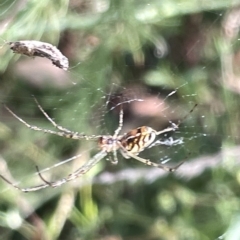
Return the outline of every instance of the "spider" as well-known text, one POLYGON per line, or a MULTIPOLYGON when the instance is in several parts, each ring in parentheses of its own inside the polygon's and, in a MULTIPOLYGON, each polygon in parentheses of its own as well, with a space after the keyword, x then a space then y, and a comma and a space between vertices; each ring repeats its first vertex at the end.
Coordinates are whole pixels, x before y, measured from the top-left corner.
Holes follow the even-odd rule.
POLYGON ((47 181, 42 175, 39 170, 40 169, 36 166, 37 172, 40 178, 44 183, 36 186, 24 188, 19 187, 1 175, 0 176, 3 180, 17 189, 21 191, 26 192, 36 191, 44 188, 51 187, 58 187, 64 184, 77 178, 86 173, 92 168, 101 160, 111 152, 114 158, 110 160, 114 164, 118 164, 117 154, 119 150, 123 157, 127 159, 132 158, 141 162, 147 165, 159 168, 169 172, 173 172, 182 165, 184 161, 180 162, 180 163, 173 167, 169 167, 163 164, 159 164, 152 162, 148 159, 142 158, 137 155, 143 151, 152 144, 158 135, 176 130, 184 119, 193 111, 197 104, 193 107, 191 111, 180 121, 176 124, 171 122, 171 126, 161 131, 157 131, 150 127, 146 126, 139 127, 128 132, 122 135, 119 134, 123 126, 123 109, 120 110, 119 119, 119 126, 115 131, 113 135, 95 135, 89 136, 76 132, 71 131, 57 124, 44 110, 39 103, 35 97, 34 99, 39 109, 47 119, 58 131, 56 131, 45 129, 29 124, 22 119, 13 112, 8 107, 4 105, 5 108, 17 119, 29 128, 33 130, 56 135, 63 137, 74 139, 78 139, 93 140, 98 141, 100 151, 95 155, 87 162, 68 176, 54 182, 47 181))

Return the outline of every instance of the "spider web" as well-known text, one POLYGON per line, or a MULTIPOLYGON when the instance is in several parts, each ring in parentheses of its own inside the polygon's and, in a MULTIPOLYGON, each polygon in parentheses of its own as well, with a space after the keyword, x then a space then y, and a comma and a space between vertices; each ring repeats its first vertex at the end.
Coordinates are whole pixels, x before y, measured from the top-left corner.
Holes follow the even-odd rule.
MULTIPOLYGON (((68 104, 69 100, 66 96, 71 95, 76 96, 73 89, 65 92, 65 96, 45 96, 41 101, 41 105, 47 112, 51 112, 54 117, 53 120, 68 129, 89 135, 112 135, 118 126, 119 112, 122 106, 124 111, 124 125, 121 134, 143 125, 150 126, 157 130, 161 130, 181 121, 183 117, 186 117, 175 132, 157 137, 156 141, 140 155, 155 162, 173 165, 178 162, 187 159, 192 151, 191 147, 188 147, 189 143, 206 135, 195 124, 191 125, 194 118, 194 112, 190 113, 191 108, 195 105, 194 98, 197 94, 181 95, 179 98, 187 99, 188 109, 182 110, 182 106, 175 103, 179 101, 178 97, 174 98, 182 88, 186 87, 188 83, 185 83, 172 91, 168 89, 162 97, 160 93, 147 93, 145 89, 137 88, 126 88, 116 84, 112 83, 108 93, 98 88, 95 93, 100 100, 91 104, 89 108, 84 112, 82 112, 84 107, 89 100, 89 97, 84 98, 72 105, 68 112, 62 109, 64 104, 68 104), (141 111, 141 104, 149 105, 151 102, 152 116, 141 111), (60 107, 54 107, 53 102, 61 102, 60 107), (187 122, 191 122, 189 126, 184 126, 187 122), (86 127, 86 121, 90 126, 86 127)), ((40 140, 34 140, 36 143, 47 140, 47 145, 44 144, 34 150, 34 156, 30 157, 31 153, 27 151, 24 157, 26 162, 28 174, 26 178, 32 178, 30 172, 35 170, 34 165, 38 165, 43 172, 53 171, 46 177, 58 179, 72 171, 72 167, 66 167, 66 163, 77 160, 73 153, 78 153, 77 155, 80 160, 86 153, 89 158, 99 150, 96 142, 89 142, 85 140, 78 141, 52 136, 49 137, 42 133, 32 133, 30 129, 23 129, 40 138, 40 140), (50 142, 56 140, 65 150, 67 157, 69 149, 76 149, 71 151, 72 156, 58 163, 59 159, 65 159, 61 156, 54 158, 47 154, 48 149, 42 151, 48 144, 50 148, 56 148, 56 142, 50 142), (62 165, 63 169, 55 168, 62 165), (28 164, 30 160, 33 164, 28 164), (52 164, 48 162, 52 161, 52 164)), ((33 119, 23 117, 26 121, 38 126, 49 129, 53 129, 50 123, 41 114, 32 98, 28 96, 28 101, 27 110, 32 109, 39 112, 38 117, 33 119)), ((119 153, 119 165, 123 167, 133 166, 136 168, 145 166, 133 160, 126 160, 119 153)), ((12 170, 14 176, 18 176, 18 172, 14 172, 14 165, 19 163, 13 159, 13 165, 9 164, 12 170)), ((18 128, 22 128, 21 123, 13 119, 18 128)), ((77 167, 83 165, 82 160, 77 167)), ((37 181, 41 182, 37 175, 37 181)), ((86 93, 91 95, 91 91, 86 93)), ((54 151, 59 153, 58 149, 54 151)), ((111 167, 110 163, 106 164, 111 167)), ((22 178, 22 175, 17 178, 22 178)), ((79 184, 82 184, 80 180, 79 184)))
MULTIPOLYGON (((95 57, 85 62, 87 54, 95 51, 99 40, 93 36, 80 39, 89 40, 88 44, 74 40, 73 49, 77 52, 68 72, 56 68, 46 59, 33 59, 13 54, 3 42, 0 54, 8 61, 0 63, 2 72, 7 69, 8 63, 18 59, 13 69, 16 79, 11 78, 8 71, 1 84, 0 100, 28 123, 48 129, 54 129, 41 113, 32 99, 32 94, 37 98, 43 108, 58 124, 71 130, 90 135, 112 135, 118 126, 120 108, 124 109, 124 123, 121 134, 141 126, 149 126, 159 131, 175 124, 181 123, 176 131, 158 136, 152 145, 138 155, 157 163, 163 163, 171 166, 185 160, 185 162, 174 175, 180 179, 193 179, 202 174, 208 168, 215 168, 224 163, 232 175, 232 168, 239 164, 239 115, 238 110, 239 96, 239 87, 236 81, 237 75, 228 53, 230 50, 237 49, 239 44, 234 41, 239 34, 238 8, 236 12, 229 10, 228 14, 223 15, 213 9, 209 14, 209 22, 203 33, 190 34, 188 46, 176 46, 170 49, 171 39, 167 41, 160 37, 146 52, 153 54, 159 63, 145 63, 153 66, 145 75, 135 58, 126 52, 126 69, 137 65, 136 71, 143 73, 141 77, 135 72, 125 78, 111 66, 119 62, 104 64, 99 61, 104 53, 96 51, 95 57), (206 62, 202 62, 197 69, 191 71, 198 54, 201 44, 211 45, 219 54, 221 59, 217 60, 214 50, 202 53, 206 55, 206 62), (164 61, 173 53, 168 50, 180 52, 185 47, 189 50, 176 59, 174 67, 165 65, 164 61), (215 27, 222 24, 226 42, 217 42, 215 36, 209 35, 215 27), (187 58, 189 71, 181 72, 187 58), (212 65, 218 65, 218 72, 212 65), (196 103, 199 105, 190 113, 196 103), (223 84, 223 89, 219 90, 223 84)), ((84 140, 77 141, 32 131, 24 126, 2 108, 0 118, 1 153, 0 164, 1 173, 5 173, 12 181, 23 187, 42 183, 35 171, 35 165, 39 166, 46 179, 56 180, 66 176, 87 161, 99 151, 97 142, 84 140)), ((118 153, 119 164, 115 166, 105 159, 85 176, 60 188, 47 190, 48 195, 41 203, 32 197, 36 209, 44 201, 51 199, 65 188, 85 186, 92 182, 101 185, 111 185, 121 182, 135 183, 140 180, 148 184, 157 182, 159 178, 172 176, 162 170, 144 165, 133 159, 125 159, 118 153)), ((26 1, 6 1, 1 2, 0 14, 3 40, 19 40, 25 36, 34 37, 26 33, 33 30, 16 25, 8 33, 6 29, 20 9, 24 8, 26 1), (8 39, 12 35, 16 39, 8 39)), ((58 37, 53 34, 45 37, 45 41, 54 42, 58 37)), ((4 193, 13 188, 3 183, 0 193, 4 193)), ((95 7, 104 12, 107 7, 107 1, 95 7)), ((138 18, 148 18, 139 5, 138 18)), ((57 18, 62 9, 60 8, 50 17, 57 18)), ((201 21, 200 17, 196 15, 190 23, 201 21)), ((44 30, 39 25, 39 35, 35 35, 38 40, 44 30)), ((93 8, 93 20, 98 16, 93 8)), ((79 38, 77 33, 73 38, 79 38)))
MULTIPOLYGON (((47 93, 40 101, 44 109, 53 113, 56 122, 74 131, 83 132, 88 135, 104 135, 113 134, 114 130, 117 126, 119 110, 122 106, 124 109, 124 125, 122 133, 143 125, 150 126, 157 130, 163 129, 168 126, 179 121, 189 112, 196 102, 197 91, 189 90, 191 83, 184 80, 178 84, 171 82, 166 88, 163 83, 161 87, 155 87, 154 83, 160 75, 155 75, 158 70, 150 72, 144 79, 145 83, 150 84, 150 88, 145 86, 131 84, 127 84, 124 88, 120 82, 118 76, 110 76, 111 79, 108 88, 97 83, 98 79, 92 79, 91 72, 79 73, 77 68, 80 62, 74 66, 70 67, 70 71, 66 74, 53 67, 53 69, 61 74, 54 78, 50 84, 55 84, 59 89, 52 93, 47 93), (62 105, 68 105, 70 101, 71 107, 65 109, 62 105), (58 81, 58 76, 61 76, 62 82, 58 81), (55 105, 53 101, 62 103, 55 105), (86 122, 91 123, 86 127, 86 122)), ((192 154, 192 157, 205 153, 203 141, 199 139, 208 137, 212 147, 212 135, 205 130, 208 126, 204 120, 204 115, 197 119, 196 116, 197 109, 181 123, 178 130, 173 133, 167 134, 158 137, 156 141, 145 152, 140 154, 149 159, 156 159, 157 162, 171 163, 172 160, 176 161, 187 160, 192 154)), ((29 69, 29 65, 38 62, 41 67, 45 64, 51 65, 43 59, 24 59, 26 62, 17 66, 17 70, 25 76, 26 68, 29 69)), ((23 6, 15 1, 9 5, 6 0, 3 5, 6 3, 6 11, 13 11, 23 6)), ((40 78, 33 78, 30 83, 38 87, 42 86, 46 83, 40 74, 40 78)), ((164 52, 160 42, 153 50, 155 55, 159 57, 164 57, 164 52)), ((28 113, 31 108, 34 113, 37 109, 30 97, 25 97, 30 99, 25 107, 28 113)), ((98 149, 96 143, 83 152, 94 152, 98 149)), ((64 147, 68 152, 67 148, 78 144, 69 139, 70 144, 64 147)), ((209 29, 221 18, 220 14, 216 19, 209 27, 209 29)), ((39 168, 46 168, 50 163, 46 154, 46 165, 39 168)), ((27 74, 37 76, 36 72, 27 70, 27 74)), ((189 51, 193 52, 198 47, 193 45, 193 48, 189 51)), ((101 72, 93 71, 94 75, 102 74, 101 72)), ((45 121, 44 126, 48 127, 51 124, 45 121)), ((57 141, 66 143, 67 139, 57 141)), ((39 160, 33 163, 39 165, 39 160)), ((20 100, 24 98, 22 96, 18 96, 20 100)), ((214 146, 218 150, 220 145, 214 146)), ((63 158, 60 154, 58 157, 63 158)), ((20 116, 24 118, 24 114, 20 116)), ((122 156, 118 157, 122 160, 122 156)), ((206 68, 209 66, 202 66, 206 68)))

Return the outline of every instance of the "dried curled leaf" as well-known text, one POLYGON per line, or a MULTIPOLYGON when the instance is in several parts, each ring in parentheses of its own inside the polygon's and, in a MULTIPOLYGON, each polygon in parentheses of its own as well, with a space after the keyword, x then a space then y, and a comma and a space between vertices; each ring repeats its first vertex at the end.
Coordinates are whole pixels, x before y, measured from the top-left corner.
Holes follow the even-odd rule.
POLYGON ((21 54, 33 57, 40 57, 47 58, 52 61, 53 65, 54 65, 64 70, 68 70, 69 65, 68 58, 63 55, 60 51, 60 50, 51 44, 44 42, 32 40, 26 40, 22 41, 8 42, 9 46, 10 44, 10 49, 15 53, 21 54))

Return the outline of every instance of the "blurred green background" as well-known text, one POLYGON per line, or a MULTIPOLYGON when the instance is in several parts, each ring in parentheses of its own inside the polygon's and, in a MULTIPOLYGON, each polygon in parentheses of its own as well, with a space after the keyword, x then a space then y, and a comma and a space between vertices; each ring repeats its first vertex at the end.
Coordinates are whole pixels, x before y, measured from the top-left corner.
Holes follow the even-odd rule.
MULTIPOLYGON (((240 0, 205 1, 179 0, 78 0, 41 1, 5 0, 0 2, 0 27, 2 43, 0 50, 0 101, 29 123, 43 128, 54 129, 41 113, 32 98, 33 94, 49 115, 59 124, 71 130, 91 135, 112 134, 117 127, 120 107, 124 109, 124 122, 123 133, 145 124, 159 131, 183 119, 197 103, 197 108, 185 118, 176 132, 157 138, 162 140, 180 140, 176 146, 159 145, 142 152, 140 156, 156 162, 164 162, 172 166, 182 160, 187 160, 173 175, 161 170, 144 165, 132 159, 125 159, 119 154, 119 165, 113 165, 105 159, 84 176, 57 188, 51 188, 29 193, 23 193, 0 180, 0 239, 52 239, 155 240, 161 239, 174 240, 213 240, 217 239, 240 240, 240 176, 239 165, 240 73, 239 69, 240 59, 240 0), (54 67, 48 59, 32 58, 12 53, 6 41, 39 40, 56 45, 70 61, 69 72, 54 67)), ((36 174, 35 165, 46 170, 43 174, 46 179, 54 180, 63 178, 83 164, 99 151, 97 142, 83 140, 77 141, 30 130, 11 115, 0 105, 0 173, 23 188, 42 183, 36 174), (81 156, 58 167, 51 167, 75 155, 81 156)))

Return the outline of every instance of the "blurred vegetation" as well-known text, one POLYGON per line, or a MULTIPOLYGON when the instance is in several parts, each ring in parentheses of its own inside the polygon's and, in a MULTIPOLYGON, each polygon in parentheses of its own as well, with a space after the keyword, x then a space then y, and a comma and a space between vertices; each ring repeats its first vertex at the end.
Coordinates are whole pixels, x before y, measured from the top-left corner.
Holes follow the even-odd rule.
MULTIPOLYGON (((48 1, 0 0, 0 27, 2 43, 0 51, 0 100, 30 124, 50 129, 52 125, 42 115, 31 96, 35 96, 50 116, 59 124, 74 131, 83 132, 89 135, 112 134, 117 127, 120 105, 124 111, 124 132, 145 124, 159 130, 181 119, 197 104, 197 108, 185 118, 178 131, 167 137, 183 138, 183 143, 176 146, 157 146, 146 150, 139 155, 153 161, 172 160, 165 164, 171 165, 185 159, 186 163, 174 174, 164 174, 162 170, 148 167, 134 160, 125 160, 119 153, 119 165, 114 165, 104 160, 83 177, 54 189, 50 188, 25 194, 0 180, 0 239, 102 239, 106 240, 137 239, 155 240, 159 239, 202 240, 219 239, 240 240, 240 200, 239 142, 240 46, 240 0, 203 1, 159 0, 70 0, 48 1), (70 62, 70 69, 66 72, 53 66, 48 59, 32 58, 12 53, 7 41, 40 40, 57 46, 70 62)), ((2 105, 0 111, 0 174, 23 187, 42 183, 35 173, 35 164, 42 170, 78 154, 80 158, 44 172, 44 178, 54 180, 64 177, 93 156, 98 150, 97 143, 88 141, 77 141, 32 131, 11 116, 2 105)))

